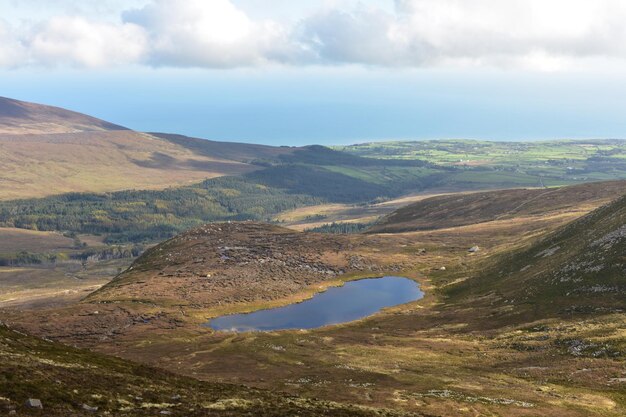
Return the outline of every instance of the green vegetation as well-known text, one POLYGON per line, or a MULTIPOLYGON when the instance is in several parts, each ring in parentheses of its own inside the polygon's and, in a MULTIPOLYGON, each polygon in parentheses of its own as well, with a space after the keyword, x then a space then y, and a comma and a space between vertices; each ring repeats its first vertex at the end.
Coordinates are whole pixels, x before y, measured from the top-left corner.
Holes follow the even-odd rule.
POLYGON ((299 207, 329 202, 364 202, 397 195, 410 191, 422 189, 434 184, 439 178, 435 169, 423 167, 423 163, 409 163, 407 167, 388 167, 376 165, 383 162, 361 158, 319 147, 310 147, 295 153, 286 164, 276 160, 268 168, 238 177, 223 177, 206 180, 197 185, 161 190, 124 191, 108 193, 72 193, 38 199, 16 200, 0 202, 0 227, 11 227, 43 231, 105 235, 105 243, 112 244, 155 241, 168 238, 183 230, 212 221, 270 220, 277 213, 299 207), (323 159, 324 155, 331 155, 326 163, 349 161, 351 166, 316 166, 298 161, 312 162, 323 159), (365 172, 353 166, 363 161, 370 165, 365 172))
POLYGON ((331 233, 344 234, 359 233, 364 231, 370 227, 374 223, 359 223, 337 222, 332 222, 316 227, 304 230, 309 232, 326 233, 331 233))
POLYGON ((364 157, 400 161, 420 159, 439 166, 456 167, 464 171, 456 177, 450 178, 451 182, 490 184, 497 182, 505 182, 512 185, 516 184, 521 186, 538 185, 540 177, 546 186, 553 185, 562 185, 575 182, 626 178, 626 141, 620 140, 549 141, 531 142, 495 142, 471 140, 443 140, 435 141, 381 142, 334 147, 334 149, 364 157))
POLYGON ((198 185, 157 191, 127 191, 101 194, 85 193, 74 193, 40 199, 20 200, 0 203, 0 226, 47 231, 56 230, 90 234, 106 234, 105 243, 139 242, 169 238, 180 231, 206 222, 231 220, 268 219, 274 213, 320 202, 316 198, 304 195, 288 194, 283 191, 234 177, 224 177, 205 181, 198 185))
MULTIPOLYGON (((234 220, 270 220, 278 213, 300 207, 325 203, 362 203, 382 200, 431 189, 472 189, 553 186, 614 177, 626 178, 626 145, 619 141, 500 143, 469 141, 441 141, 374 144, 343 147, 341 152, 320 146, 279 149, 264 146, 258 149, 265 168, 239 176, 214 178, 195 185, 163 190, 125 191, 106 193, 73 193, 39 199, 15 200, 0 203, 0 226, 36 230, 105 235, 104 243, 149 242, 168 238, 181 231, 206 222, 234 220)), ((186 144, 193 150, 205 154, 215 149, 227 152, 229 157, 247 160, 255 153, 248 147, 238 143, 224 149, 223 143, 195 141, 186 144)), ((183 141, 176 137, 167 140, 183 141)))
POLYGON ((135 258, 144 251, 144 247, 140 245, 125 246, 113 245, 99 248, 92 248, 82 251, 69 253, 65 252, 35 253, 27 251, 22 251, 15 253, 0 253, 0 267, 36 265, 54 264, 59 262, 74 261, 84 262, 91 261, 101 261, 105 260, 135 258))

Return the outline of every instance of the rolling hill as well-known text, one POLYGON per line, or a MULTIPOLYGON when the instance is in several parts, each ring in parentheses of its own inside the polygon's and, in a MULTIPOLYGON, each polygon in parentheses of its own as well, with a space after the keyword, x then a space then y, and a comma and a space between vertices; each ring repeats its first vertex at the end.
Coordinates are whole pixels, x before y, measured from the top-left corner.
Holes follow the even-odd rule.
POLYGON ((127 128, 120 126, 83 114, 56 107, 20 101, 0 96, 0 135, 7 134, 39 134, 62 133, 73 133, 91 131, 108 131, 127 130, 127 128))
POLYGON ((235 161, 198 155, 188 149, 147 134, 125 130, 123 131, 70 133, 38 135, 0 135, 0 187, 2 200, 48 196, 71 192, 101 192, 131 189, 159 189, 190 184, 210 178, 226 175, 237 175, 252 171, 259 167, 235 161))
MULTIPOLYGON (((609 198, 605 190, 578 201, 586 193, 580 190, 566 198, 538 198, 529 218, 504 217, 496 221, 411 233, 335 235, 300 233, 273 225, 252 222, 211 224, 187 231, 148 250, 127 270, 80 302, 57 307, 2 313, 6 321, 19 330, 152 365, 205 381, 232 382, 344 403, 444 416, 468 415, 615 417, 623 415, 626 404, 622 383, 624 353, 621 240, 626 202, 621 199, 554 232, 563 219, 545 222, 540 213, 573 211, 578 218, 588 207, 609 198), (201 325, 217 315, 256 310, 300 301, 314 293, 347 280, 382 275, 406 276, 419 281, 427 296, 420 301, 387 309, 367 319, 314 330, 242 334, 216 333, 201 325), (481 252, 467 253, 476 238, 480 240, 481 252)), ((507 205, 512 195, 498 191, 490 196, 491 206, 507 205)))
POLYGON ((275 148, 267 146, 213 142, 173 135, 154 135, 138 132, 89 116, 59 108, 4 98, 0 98, 0 200, 41 197, 72 192, 102 192, 133 189, 162 189, 173 186, 181 186, 224 175, 241 175, 261 168, 250 163, 254 158, 291 152, 290 148, 275 148))

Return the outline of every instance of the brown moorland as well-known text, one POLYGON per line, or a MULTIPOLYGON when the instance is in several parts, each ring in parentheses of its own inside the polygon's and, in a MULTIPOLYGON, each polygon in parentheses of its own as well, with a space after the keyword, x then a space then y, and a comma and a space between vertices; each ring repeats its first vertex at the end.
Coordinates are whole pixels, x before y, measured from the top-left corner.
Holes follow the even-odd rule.
POLYGON ((626 181, 609 181, 576 185, 566 187, 519 189, 464 193, 455 193, 427 198, 405 206, 386 216, 369 229, 369 233, 393 233, 436 229, 475 224, 502 219, 508 219, 516 217, 547 216, 558 213, 573 212, 587 212, 594 208, 607 203, 626 192, 626 181))
POLYGON ((0 134, 38 134, 61 133, 71 133, 89 131, 102 131, 125 130, 128 128, 117 125, 83 114, 57 107, 27 102, 0 97, 0 134))
MULTIPOLYGON (((34 333, 172 370, 201 380, 231 382, 346 403, 439 415, 558 416, 622 416, 626 409, 624 390, 624 318, 615 305, 606 310, 568 308, 567 291, 588 286, 554 283, 561 298, 554 308, 536 310, 531 306, 551 304, 540 291, 524 292, 547 280, 543 275, 527 274, 523 286, 512 276, 498 285, 497 270, 513 269, 558 242, 571 246, 562 236, 579 236, 579 247, 593 248, 592 243, 618 229, 624 202, 618 201, 560 229, 577 216, 577 210, 540 217, 503 218, 479 224, 400 234, 324 236, 255 223, 214 224, 187 232, 148 251, 127 271, 79 304, 64 308, 29 312, 27 317, 18 313, 5 313, 12 325, 34 333), (214 332, 200 325, 216 315, 281 305, 305 298, 329 285, 336 285, 345 280, 386 274, 403 275, 419 281, 426 293, 424 300, 384 310, 375 316, 355 322, 313 330, 241 334, 214 332), (468 247, 478 243, 482 250, 469 254, 468 247)), ((570 307, 581 306, 581 299, 602 300, 606 293, 589 291, 571 299, 570 307)), ((558 265, 567 265, 578 252, 563 249, 558 265)))
POLYGON ((206 179, 226 175, 239 175, 259 168, 245 163, 196 154, 191 150, 147 134, 124 130, 124 131, 47 134, 0 135, 0 188, 3 192, 0 198, 4 200, 37 197, 73 192, 100 192, 130 189, 158 189, 179 185, 186 185, 206 179))

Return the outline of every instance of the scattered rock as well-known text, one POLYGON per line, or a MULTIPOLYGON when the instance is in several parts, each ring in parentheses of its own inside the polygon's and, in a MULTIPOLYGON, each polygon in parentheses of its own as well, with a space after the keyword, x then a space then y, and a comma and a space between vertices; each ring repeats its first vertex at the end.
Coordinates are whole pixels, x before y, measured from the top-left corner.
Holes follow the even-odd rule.
POLYGON ((43 406, 41 400, 37 399, 28 399, 25 404, 27 407, 34 408, 43 409, 43 406))
POLYGON ((83 404, 82 407, 83 410, 90 412, 96 412, 98 411, 98 407, 93 407, 86 404, 83 404))
POLYGON ((543 258, 552 256, 553 255, 560 249, 560 246, 556 246, 547 249, 536 254, 535 257, 543 257, 543 258))

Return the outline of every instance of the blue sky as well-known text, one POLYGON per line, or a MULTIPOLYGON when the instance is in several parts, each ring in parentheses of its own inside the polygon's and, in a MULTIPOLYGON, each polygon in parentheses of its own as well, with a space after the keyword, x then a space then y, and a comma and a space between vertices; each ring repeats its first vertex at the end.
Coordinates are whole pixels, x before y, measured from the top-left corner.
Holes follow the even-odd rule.
POLYGON ((213 139, 291 145, 313 143, 334 144, 396 139, 473 138, 504 140, 604 137, 626 137, 626 122, 622 116, 626 103, 626 30, 622 29, 626 8, 619 1, 499 0, 294 1, 274 0, 103 0, 98 2, 63 0, 53 3, 42 0, 0 0, 0 95, 61 106, 88 113, 138 130, 175 132, 213 139))

